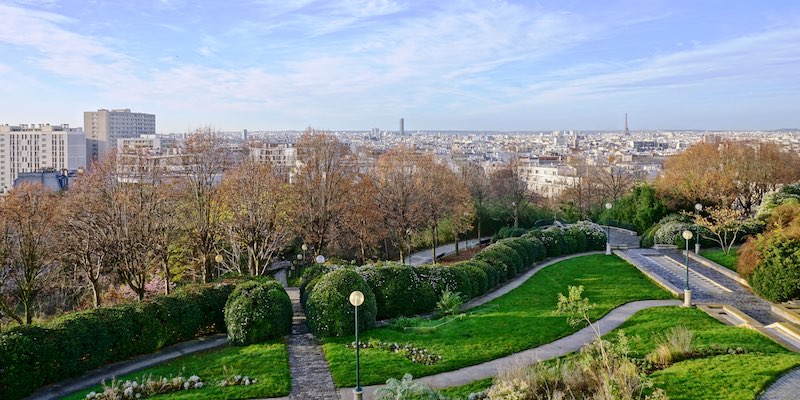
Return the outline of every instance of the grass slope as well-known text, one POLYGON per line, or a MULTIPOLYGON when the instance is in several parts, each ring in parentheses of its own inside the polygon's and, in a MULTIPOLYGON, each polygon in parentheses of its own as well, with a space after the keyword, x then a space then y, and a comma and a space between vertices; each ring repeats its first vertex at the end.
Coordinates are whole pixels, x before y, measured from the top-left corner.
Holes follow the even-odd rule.
POLYGON ((717 248, 701 250, 700 255, 725 267, 733 271, 736 271, 737 257, 738 247, 733 247, 728 255, 725 254, 722 249, 717 248))
MULTIPOLYGON (((406 372, 418 377, 459 369, 547 343, 579 330, 567 323, 565 317, 555 315, 558 293, 566 291, 569 285, 584 285, 584 295, 598 305, 591 315, 594 320, 622 304, 642 299, 667 299, 671 296, 651 282, 631 265, 615 256, 591 255, 566 260, 543 269, 515 290, 470 312, 466 318, 459 319, 428 332, 412 331, 401 331, 390 328, 375 329, 364 333, 362 339, 374 339, 387 342, 408 343, 428 350, 443 357, 439 363, 428 366, 412 362, 401 355, 378 349, 366 349, 361 352, 361 384, 382 384, 389 378, 400 378, 406 372)), ((335 383, 340 387, 351 386, 355 383, 355 351, 345 346, 353 341, 352 337, 327 339, 323 345, 335 383)), ((418 325, 436 325, 438 321, 425 321, 418 325)))
MULTIPOLYGON (((640 311, 606 337, 613 340, 621 329, 629 339, 631 357, 642 357, 656 347, 656 336, 675 326, 682 325, 694 332, 693 346, 698 349, 715 347, 745 349, 749 354, 724 355, 681 362, 652 375, 655 386, 664 389, 672 400, 691 399, 733 399, 752 400, 771 382, 790 369, 800 364, 800 354, 793 354, 765 336, 755 331, 724 325, 700 310, 675 307, 660 307, 640 311)), ((470 393, 484 390, 491 386, 490 380, 480 380, 467 385, 450 388, 442 391, 451 400, 465 400, 470 393)))
MULTIPOLYGON (((287 347, 282 341, 272 341, 266 343, 241 347, 227 346, 222 348, 189 355, 140 371, 120 377, 118 380, 140 380, 141 376, 168 377, 182 375, 187 378, 192 375, 198 375, 207 386, 200 389, 184 391, 151 397, 153 399, 186 400, 211 399, 238 399, 275 397, 288 395, 290 388, 290 377, 287 347), (246 386, 220 387, 216 384, 223 379, 223 365, 236 374, 251 376, 259 381, 254 385, 246 386)), ((87 393, 94 391, 101 392, 103 386, 99 385, 90 389, 79 392, 65 398, 69 400, 83 399, 87 393)))

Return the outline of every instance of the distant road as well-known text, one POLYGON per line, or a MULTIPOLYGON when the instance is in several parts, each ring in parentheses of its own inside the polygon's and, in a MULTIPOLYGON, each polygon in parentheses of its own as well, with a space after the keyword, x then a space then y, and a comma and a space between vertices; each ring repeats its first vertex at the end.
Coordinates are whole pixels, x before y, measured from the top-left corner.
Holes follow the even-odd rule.
MULTIPOLYGON (((406 260, 406 263, 412 265, 420 265, 432 263, 432 249, 428 248, 411 254, 406 260)), ((437 258, 455 253, 455 243, 449 243, 437 247, 437 258)), ((476 246, 478 242, 476 238, 459 242, 459 250, 462 250, 476 246)), ((481 240, 488 240, 490 237, 485 237, 481 240)))

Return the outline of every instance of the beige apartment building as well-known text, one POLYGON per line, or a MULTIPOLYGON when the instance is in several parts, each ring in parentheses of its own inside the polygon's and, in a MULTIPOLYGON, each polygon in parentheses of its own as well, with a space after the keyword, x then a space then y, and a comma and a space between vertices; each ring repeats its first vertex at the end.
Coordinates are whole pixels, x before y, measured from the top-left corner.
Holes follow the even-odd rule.
POLYGON ((100 109, 96 111, 84 112, 84 126, 86 138, 86 155, 89 160, 99 159, 109 151, 117 147, 117 139, 124 138, 134 138, 146 134, 155 134, 155 114, 135 113, 128 109, 100 109))
POLYGON ((45 124, 31 125, 23 124, 16 126, 5 124, 0 126, 0 193, 5 193, 10 190, 20 173, 37 172, 48 170, 58 171, 66 169, 72 171, 86 167, 86 140, 84 132, 81 128, 71 128, 67 125, 55 125, 45 124))

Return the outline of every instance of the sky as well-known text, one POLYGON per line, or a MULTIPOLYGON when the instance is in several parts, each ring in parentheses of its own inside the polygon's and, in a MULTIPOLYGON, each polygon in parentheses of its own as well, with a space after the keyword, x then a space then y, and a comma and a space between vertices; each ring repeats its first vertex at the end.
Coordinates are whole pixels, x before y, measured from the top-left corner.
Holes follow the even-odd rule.
POLYGON ((769 129, 800 128, 800 1, 679 0, 441 1, 419 0, 252 0, 248 1, 164 0, 111 1, 91 0, 0 0, 0 124, 41 123, 83 125, 82 112, 104 108, 124 108, 156 114, 158 132, 183 132, 203 126, 221 130, 302 130, 308 127, 333 130, 398 130, 398 118, 404 118, 406 130, 620 130, 628 112, 630 129, 769 129))

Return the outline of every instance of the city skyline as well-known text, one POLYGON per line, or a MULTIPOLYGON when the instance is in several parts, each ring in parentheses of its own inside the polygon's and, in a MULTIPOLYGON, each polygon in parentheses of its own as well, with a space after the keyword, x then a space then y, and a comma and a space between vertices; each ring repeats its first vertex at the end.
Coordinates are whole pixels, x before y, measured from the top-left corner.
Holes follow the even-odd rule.
POLYGON ((333 130, 397 130, 398 118, 405 118, 407 130, 460 130, 529 131, 567 129, 623 130, 623 114, 628 112, 630 130, 671 129, 699 129, 720 130, 797 128, 800 124, 795 111, 800 87, 800 47, 800 7, 788 1, 756 2, 612 2, 608 3, 452 2, 335 1, 251 2, 236 5, 164 0, 138 3, 96 3, 86 7, 81 1, 0 1, 0 50, 7 56, 0 60, 0 123, 65 123, 81 127, 83 111, 105 108, 129 108, 158 115, 158 132, 180 132, 207 125, 224 130, 250 129, 301 130, 307 126, 333 130))

